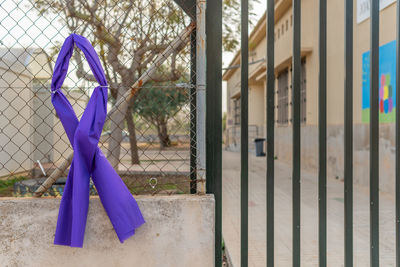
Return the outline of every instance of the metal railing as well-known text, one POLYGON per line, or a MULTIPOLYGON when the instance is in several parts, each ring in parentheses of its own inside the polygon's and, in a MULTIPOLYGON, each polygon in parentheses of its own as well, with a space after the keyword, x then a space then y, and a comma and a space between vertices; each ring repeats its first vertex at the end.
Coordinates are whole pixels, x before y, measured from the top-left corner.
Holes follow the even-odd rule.
MULTIPOLYGON (((379 103, 379 0, 372 0, 370 6, 370 89, 370 136, 369 147, 370 167, 369 171, 370 238, 370 266, 379 266, 379 103)), ((345 266, 353 266, 354 257, 353 226, 353 49, 353 4, 353 0, 345 0, 345 48, 344 52, 345 62, 344 95, 344 142, 345 146, 344 155, 344 247, 345 253, 344 258, 345 266)), ((319 0, 319 15, 319 28, 318 39, 319 43, 318 118, 318 200, 318 230, 319 266, 327 266, 327 107, 327 0, 319 0)), ((301 82, 300 78, 301 70, 301 0, 292 0, 293 27, 292 66, 293 66, 292 123, 293 136, 292 151, 292 265, 300 267, 301 238, 300 234, 301 224, 301 144, 300 98, 301 82)), ((275 8, 277 0, 267 0, 266 31, 267 40, 266 75, 267 86, 266 125, 267 148, 266 177, 267 181, 266 194, 266 210, 267 222, 266 243, 267 266, 274 266, 275 261, 274 255, 275 251, 274 222, 275 173, 274 168, 275 121, 274 106, 275 101, 274 88, 274 45, 275 8)), ((248 266, 248 135, 248 56, 248 0, 241 0, 242 10, 241 31, 241 134, 241 177, 240 181, 241 215, 241 229, 240 233, 241 251, 241 266, 248 266)), ((396 194, 395 201, 396 251, 396 266, 400 266, 400 119, 400 109, 396 109, 396 145, 395 163, 396 173, 395 182, 396 194)), ((396 87, 400 88, 400 1, 397 1, 396 28, 397 47, 396 54, 396 87)), ((400 104, 400 94, 396 94, 396 101, 400 104)), ((222 1, 216 1, 220 6, 222 1)))

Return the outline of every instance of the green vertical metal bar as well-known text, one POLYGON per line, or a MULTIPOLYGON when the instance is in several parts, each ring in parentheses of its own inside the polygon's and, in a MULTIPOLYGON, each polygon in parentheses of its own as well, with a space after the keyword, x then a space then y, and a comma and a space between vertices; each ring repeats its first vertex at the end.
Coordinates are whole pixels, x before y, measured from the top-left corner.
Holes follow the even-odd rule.
POLYGON ((344 217, 345 259, 345 266, 349 267, 353 266, 353 0, 345 0, 345 52, 344 56, 345 66, 344 99, 345 97, 344 124, 344 217))
MULTIPOLYGON (((400 266, 400 168, 400 108, 396 108, 396 112, 395 131, 396 129, 395 138, 396 142, 395 167, 395 190, 396 194, 395 197, 395 211, 396 245, 396 266, 400 266)), ((397 26, 396 31, 396 90, 396 104, 400 102, 400 93, 397 93, 398 92, 397 88, 400 88, 400 47, 399 49, 400 41, 400 0, 397 0, 397 7, 396 22, 397 26)))
POLYGON ((207 193, 213 193, 215 198, 215 266, 222 266, 222 0, 207 1, 206 14, 206 50, 206 56, 207 60, 206 65, 206 139, 206 189, 207 193))
POLYGON ((241 198, 241 266, 244 267, 248 266, 248 0, 241 0, 241 179, 240 186, 241 198))
POLYGON ((327 165, 326 161, 327 149, 327 142, 326 138, 327 134, 327 126, 326 117, 327 111, 326 104, 327 106, 326 93, 327 69, 327 17, 327 5, 326 0, 320 0, 319 3, 319 97, 318 102, 319 118, 319 159, 318 186, 319 220, 319 267, 325 267, 327 263, 327 206, 326 183, 327 165))
POLYGON ((370 247, 371 266, 375 267, 379 267, 379 111, 378 107, 379 87, 379 1, 377 0, 371 2, 371 24, 370 28, 371 32, 370 37, 371 46, 370 50, 370 247))
POLYGON ((267 75, 266 79, 267 83, 267 89, 266 104, 267 102, 266 116, 267 130, 266 128, 267 156, 267 165, 266 182, 267 186, 266 191, 267 211, 266 209, 267 221, 267 267, 274 267, 274 126, 275 116, 274 109, 275 111, 274 102, 274 84, 275 80, 274 73, 274 13, 275 10, 274 5, 274 0, 267 0, 267 25, 266 29, 267 43, 267 75))
POLYGON ((300 211, 301 201, 300 178, 301 167, 300 158, 301 147, 300 130, 300 105, 301 91, 300 93, 301 85, 301 10, 301 0, 292 0, 293 12, 293 58, 292 63, 293 67, 292 92, 292 104, 293 102, 292 111, 293 134, 292 173, 292 191, 293 196, 292 201, 293 217, 293 221, 292 225, 293 229, 293 267, 300 267, 300 211))
POLYGON ((191 84, 190 91, 190 181, 191 179, 190 186, 190 193, 194 195, 197 191, 197 184, 196 179, 197 181, 196 160, 197 153, 196 142, 197 144, 196 131, 197 127, 196 122, 197 118, 196 117, 196 86, 196 78, 197 80, 196 71, 196 30, 193 30, 190 37, 190 86, 191 84))
POLYGON ((174 0, 175 3, 188 15, 193 19, 196 15, 196 0, 174 0))

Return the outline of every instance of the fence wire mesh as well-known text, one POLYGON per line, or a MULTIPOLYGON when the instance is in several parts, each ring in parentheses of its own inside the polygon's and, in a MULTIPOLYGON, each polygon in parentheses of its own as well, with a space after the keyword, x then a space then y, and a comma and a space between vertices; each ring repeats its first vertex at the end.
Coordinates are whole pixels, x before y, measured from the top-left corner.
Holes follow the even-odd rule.
MULTIPOLYGON (((195 18, 188 15, 172 0, 130 0, 124 1, 102 0, 89 1, 77 0, 58 1, 36 0, 0 0, 0 113, 0 196, 32 196, 38 190, 36 195, 57 196, 62 194, 73 152, 63 128, 52 105, 50 86, 54 64, 64 39, 71 33, 82 35, 91 42, 98 54, 109 84, 108 116, 100 139, 99 146, 133 194, 168 194, 196 192, 196 127, 195 123, 196 103, 195 71, 192 57, 196 47, 194 35, 195 18)), ((75 49, 62 90, 80 118, 97 83, 88 66, 81 51, 75 49)), ((96 188, 91 183, 91 194, 96 194, 96 188)))

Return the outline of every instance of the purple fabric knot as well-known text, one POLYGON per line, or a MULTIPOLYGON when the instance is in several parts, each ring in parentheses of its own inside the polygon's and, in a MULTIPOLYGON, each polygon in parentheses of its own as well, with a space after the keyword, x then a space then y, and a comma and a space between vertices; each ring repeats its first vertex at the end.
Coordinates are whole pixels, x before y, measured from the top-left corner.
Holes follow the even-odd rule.
POLYGON ((52 93, 52 102, 65 130, 74 151, 74 155, 68 175, 60 205, 54 244, 76 247, 82 247, 83 243, 89 203, 89 184, 91 176, 100 198, 121 243, 134 234, 136 229, 145 222, 140 210, 134 198, 119 176, 98 147, 98 144, 107 114, 107 102, 108 92, 107 83, 102 66, 94 49, 87 39, 77 34, 71 34, 65 41, 58 56, 54 70, 51 87, 52 93), (95 88, 80 121, 78 119, 69 101, 60 89, 67 74, 69 62, 73 52, 74 44, 83 51, 93 74, 100 85, 95 88))

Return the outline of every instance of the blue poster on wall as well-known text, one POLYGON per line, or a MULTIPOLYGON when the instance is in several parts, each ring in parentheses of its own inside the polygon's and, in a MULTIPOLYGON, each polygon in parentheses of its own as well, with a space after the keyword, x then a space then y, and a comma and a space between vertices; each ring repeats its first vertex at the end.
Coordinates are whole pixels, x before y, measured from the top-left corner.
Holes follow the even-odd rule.
MULTIPOLYGON (((379 122, 395 122, 396 98, 396 40, 383 45, 379 49, 379 122)), ((370 99, 370 52, 368 51, 362 54, 362 122, 369 123, 370 99)))

